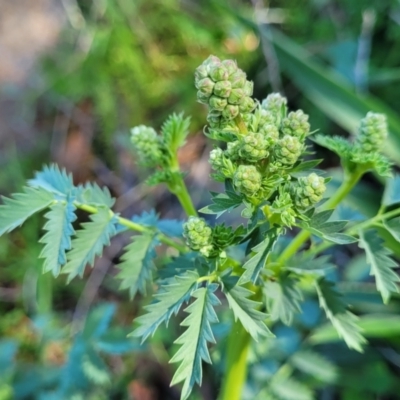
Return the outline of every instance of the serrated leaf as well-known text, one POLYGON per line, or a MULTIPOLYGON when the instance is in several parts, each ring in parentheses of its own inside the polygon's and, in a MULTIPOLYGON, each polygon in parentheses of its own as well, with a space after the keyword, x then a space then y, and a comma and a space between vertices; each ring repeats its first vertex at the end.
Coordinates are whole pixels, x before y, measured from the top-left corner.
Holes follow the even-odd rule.
POLYGON ((72 223, 76 220, 75 207, 72 200, 70 199, 64 202, 58 202, 52 205, 49 212, 45 213, 45 218, 48 220, 43 228, 47 231, 44 236, 40 239, 40 243, 44 243, 45 245, 39 257, 44 259, 43 272, 51 271, 54 276, 58 276, 60 272, 61 267, 67 262, 66 251, 71 249, 71 237, 75 232, 72 223))
POLYGON ((82 363, 82 370, 87 378, 93 383, 97 385, 105 386, 111 384, 111 378, 109 369, 103 360, 91 349, 83 356, 82 363))
POLYGON ((329 136, 318 134, 311 138, 311 140, 323 147, 324 147, 334 152, 342 158, 347 159, 351 152, 352 146, 350 142, 346 138, 338 136, 329 136))
POLYGON ((243 284, 250 281, 254 283, 256 282, 261 271, 264 267, 268 256, 272 250, 276 242, 279 235, 277 229, 272 228, 266 233, 266 237, 263 242, 252 248, 252 249, 256 254, 249 259, 243 266, 245 270, 239 280, 239 284, 243 284))
POLYGON ((154 260, 156 256, 155 248, 159 243, 157 237, 152 234, 143 234, 141 235, 133 236, 132 241, 129 245, 125 247, 124 252, 121 258, 122 262, 117 266, 120 270, 117 276, 118 279, 122 280, 120 287, 121 290, 128 289, 131 299, 134 297, 137 291, 145 295, 147 283, 151 280, 153 271, 155 270, 154 260))
POLYGON ((28 180, 28 184, 33 187, 38 188, 44 189, 49 192, 60 195, 64 195, 70 194, 74 187, 72 177, 72 175, 67 173, 65 169, 60 169, 58 165, 52 164, 48 166, 44 166, 42 171, 36 172, 33 179, 28 180))
POLYGON ((181 237, 183 233, 183 221, 172 219, 162 219, 157 223, 157 227, 163 234, 174 237, 181 237))
POLYGON ((397 241, 400 242, 400 217, 397 217, 390 220, 384 221, 383 224, 384 226, 397 241))
POLYGON ((115 199, 111 195, 107 187, 100 188, 96 183, 92 182, 88 182, 83 185, 79 185, 77 189, 77 200, 82 203, 97 206, 104 206, 110 208, 114 205, 115 199))
POLYGON ((367 262, 371 267, 370 274, 375 277, 377 289, 381 294, 385 305, 390 299, 391 293, 399 293, 399 288, 397 283, 400 282, 400 278, 393 269, 397 267, 397 265, 390 257, 391 251, 383 246, 383 240, 379 238, 376 231, 360 231, 360 235, 359 247, 365 250, 367 262))
POLYGON ((312 172, 322 172, 324 171, 319 171, 313 168, 320 164, 323 160, 321 159, 317 159, 319 160, 313 160, 303 161, 298 164, 288 171, 288 173, 292 176, 297 178, 305 176, 312 172))
POLYGON ((254 295, 253 292, 243 287, 237 285, 237 278, 233 277, 228 277, 222 280, 224 284, 222 289, 228 301, 229 306, 232 310, 236 321, 239 319, 246 331, 258 342, 259 336, 272 337, 274 336, 267 327, 264 322, 267 317, 267 315, 259 310, 261 303, 250 299, 250 296, 254 295))
POLYGON ((332 383, 336 381, 338 374, 336 366, 319 354, 313 351, 309 350, 300 350, 293 355, 289 360, 291 364, 301 371, 321 381, 328 383, 332 383))
POLYGON ((181 324, 181 326, 188 326, 187 330, 174 342, 181 345, 181 347, 169 362, 174 363, 181 362, 172 380, 171 385, 184 381, 181 396, 181 400, 187 400, 196 381, 200 385, 202 381, 202 360, 208 363, 212 363, 207 346, 207 342, 216 343, 211 328, 211 324, 219 321, 213 307, 221 303, 214 293, 217 288, 216 284, 211 284, 206 287, 198 289, 191 296, 197 299, 184 310, 190 314, 181 324))
POLYGON ((131 336, 140 337, 142 338, 142 343, 151 335, 153 335, 161 323, 166 322, 167 324, 172 315, 176 315, 183 304, 189 300, 192 293, 197 287, 197 281, 199 277, 198 273, 195 271, 187 271, 182 275, 174 278, 160 288, 159 292, 154 295, 154 302, 144 308, 147 313, 136 318, 136 322, 140 325, 136 330, 131 333, 131 336))
POLYGON ((91 222, 83 223, 82 225, 83 229, 77 231, 76 236, 72 241, 72 250, 68 252, 67 257, 68 261, 62 270, 62 273, 68 274, 68 282, 78 275, 82 277, 87 264, 93 266, 95 257, 101 255, 104 247, 110 243, 110 239, 116 232, 116 228, 117 218, 111 214, 109 210, 100 208, 97 213, 90 216, 91 222))
POLYGON ((400 203, 400 175, 397 174, 387 180, 382 200, 382 204, 385 206, 389 206, 395 204, 400 203))
POLYGON ((184 118, 183 113, 177 114, 174 113, 168 117, 162 126, 161 132, 167 148, 174 154, 185 142, 185 140, 189 132, 190 121, 190 117, 184 118))
POLYGON ((13 194, 11 198, 2 197, 3 203, 0 207, 0 236, 11 231, 21 225, 30 217, 36 213, 41 211, 51 205, 54 200, 54 196, 46 190, 39 188, 25 187, 23 189, 23 193, 19 193, 13 194))
POLYGON ((233 193, 229 194, 223 193, 215 194, 212 198, 213 204, 206 206, 198 211, 204 214, 216 214, 218 219, 223 213, 228 212, 238 207, 243 204, 241 197, 233 193))
POLYGON ((321 308, 325 311, 327 317, 331 322, 340 337, 345 341, 349 348, 362 352, 362 345, 366 342, 365 338, 361 335, 356 316, 350 312, 346 310, 346 307, 338 292, 333 287, 333 283, 329 282, 324 279, 315 282, 317 292, 321 308))
POLYGON ((313 275, 325 275, 327 269, 335 268, 333 264, 329 263, 330 256, 325 255, 315 258, 304 253, 301 254, 298 254, 294 257, 286 261, 284 268, 290 271, 294 272, 298 274, 313 275))
POLYGON ((274 281, 269 281, 265 283, 264 290, 266 297, 267 308, 270 314, 270 318, 274 321, 281 320, 286 325, 291 325, 294 315, 301 312, 301 306, 300 304, 303 299, 303 295, 298 285, 298 280, 288 274, 282 274, 274 281))

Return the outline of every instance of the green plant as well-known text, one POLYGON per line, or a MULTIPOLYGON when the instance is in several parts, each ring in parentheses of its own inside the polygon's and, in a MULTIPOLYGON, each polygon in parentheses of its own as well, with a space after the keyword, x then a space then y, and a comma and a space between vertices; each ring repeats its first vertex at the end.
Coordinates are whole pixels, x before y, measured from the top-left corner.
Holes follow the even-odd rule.
MULTIPOLYGON (((212 204, 198 211, 204 214, 220 216, 241 206, 244 223, 234 228, 222 223, 210 227, 205 219, 199 218, 186 188, 177 158, 177 150, 184 144, 189 131, 189 119, 174 113, 162 126, 160 136, 153 128, 141 126, 132 129, 131 141, 141 165, 155 169, 148 181, 152 184, 164 183, 178 198, 189 218, 183 227, 184 242, 173 221, 159 221, 154 214, 126 219, 111 211, 114 201, 108 190, 91 183, 75 186, 70 175, 53 165, 35 174, 21 193, 5 198, 0 210, 0 234, 8 233, 25 222, 31 216, 48 208, 41 256, 44 260, 43 273, 66 274, 69 282, 77 276, 83 276, 86 266, 92 264, 114 236, 128 229, 137 232, 121 257, 117 278, 133 299, 138 292, 145 296, 149 287, 154 288, 153 300, 136 320, 137 327, 131 335, 145 340, 182 308, 188 314, 181 324, 186 331, 174 342, 180 346, 170 362, 179 364, 171 384, 183 383, 181 399, 188 398, 195 384, 202 382, 202 362, 212 362, 207 345, 215 342, 213 327, 218 321, 219 307, 222 301, 229 306, 231 330, 226 347, 225 373, 220 400, 240 399, 246 375, 248 351, 252 341, 274 340, 270 327, 277 320, 289 326, 300 311, 300 303, 305 293, 314 291, 324 312, 339 335, 350 348, 361 352, 366 341, 357 322, 328 273, 332 266, 324 252, 332 246, 356 243, 364 250, 379 292, 385 304, 398 289, 399 278, 393 269, 396 265, 375 229, 385 227, 397 240, 400 236, 399 177, 391 175, 389 162, 380 152, 387 133, 385 116, 369 112, 360 123, 360 132, 353 140, 317 135, 312 140, 339 154, 345 174, 342 185, 328 200, 323 197, 329 178, 316 168, 320 161, 307 158, 311 154, 307 140, 312 134, 307 116, 300 110, 288 113, 286 99, 275 92, 259 103, 252 98, 253 85, 233 61, 210 56, 195 72, 195 81, 199 101, 209 106, 208 123, 204 133, 218 143, 210 156, 213 179, 224 183, 224 192, 212 194, 212 204), (334 220, 331 215, 367 171, 373 171, 388 179, 381 207, 374 217, 360 221, 334 220), (156 248, 161 243, 176 250, 175 256, 155 266, 156 248), (75 212, 78 208, 90 213, 90 221, 82 224, 81 229, 74 231, 75 212), (298 227, 301 231, 292 239, 289 233, 298 227)), ((311 392, 303 388, 292 375, 294 370, 285 364, 263 388, 264 398, 290 398, 288 391, 303 393, 301 398, 312 398, 311 392)), ((310 369, 312 364, 330 364, 307 349, 289 361, 297 368, 310 369)))

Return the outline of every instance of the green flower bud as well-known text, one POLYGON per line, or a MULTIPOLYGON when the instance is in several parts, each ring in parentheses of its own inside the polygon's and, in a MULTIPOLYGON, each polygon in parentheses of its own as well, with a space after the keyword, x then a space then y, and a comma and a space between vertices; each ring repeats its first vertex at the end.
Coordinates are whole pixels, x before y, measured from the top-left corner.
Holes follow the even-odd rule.
POLYGON ((208 104, 210 96, 205 94, 200 91, 198 91, 197 94, 197 101, 200 103, 204 104, 208 104))
POLYGON ((309 176, 301 178, 298 181, 297 187, 295 189, 295 205, 299 208, 307 208, 317 203, 321 200, 326 188, 323 178, 312 172, 309 176))
POLYGON ((239 105, 245 97, 245 93, 243 89, 241 88, 235 88, 237 89, 232 89, 230 94, 228 98, 228 102, 231 104, 235 105, 239 105))
POLYGON ((215 84, 210 78, 206 78, 197 82, 196 87, 201 93, 209 97, 213 92, 213 91, 215 84))
POLYGON ((209 69, 209 77, 215 82, 224 81, 228 79, 229 75, 227 68, 221 63, 214 63, 209 69))
POLYGON ((356 139, 356 143, 361 146, 362 151, 367 152, 379 151, 388 135, 388 130, 386 116, 383 114, 368 112, 365 118, 362 119, 360 124, 359 133, 356 139))
POLYGON ((223 167, 224 163, 223 164, 224 158, 224 152, 223 150, 219 148, 215 148, 210 152, 209 159, 209 164, 210 162, 212 168, 217 171, 221 168, 223 167))
POLYGON ((292 199, 289 193, 281 186, 279 190, 279 195, 275 199, 272 204, 270 209, 273 214, 278 214, 283 224, 289 227, 293 226, 295 223, 295 219, 296 213, 293 208, 293 204, 292 199))
POLYGON ((246 75, 242 70, 238 69, 237 70, 237 71, 230 75, 229 78, 232 88, 238 88, 243 89, 246 83, 246 75))
POLYGON ((260 108, 258 109, 259 113, 259 126, 266 125, 264 124, 273 125, 277 125, 277 119, 275 114, 271 111, 260 108))
POLYGON ((241 138, 240 143, 239 153, 242 158, 247 161, 254 162, 258 161, 268 156, 268 151, 269 143, 265 136, 261 133, 257 133, 249 132, 248 134, 241 138))
POLYGON ((237 65, 235 61, 231 60, 227 59, 229 60, 223 60, 222 63, 223 65, 227 70, 230 76, 238 70, 238 69, 237 65))
POLYGON ((274 125, 272 124, 266 123, 260 127, 260 131, 264 136, 269 144, 269 146, 273 146, 274 145, 278 142, 279 138, 279 132, 278 128, 274 125))
POLYGON ((272 93, 267 96, 267 98, 262 101, 262 108, 266 110, 272 111, 274 113, 280 113, 283 107, 286 107, 287 103, 287 99, 280 94, 278 93, 272 93))
POLYGON ((163 156, 161 148, 161 141, 155 130, 153 128, 142 125, 132 128, 131 131, 131 142, 138 157, 139 164, 145 166, 155 166, 159 164, 163 156))
POLYGON ((254 101, 251 97, 246 96, 241 102, 239 105, 239 109, 241 113, 248 113, 253 111, 256 105, 254 101))
POLYGON ((246 81, 245 85, 244 86, 244 91, 247 97, 248 96, 252 96, 253 94, 253 89, 254 85, 253 82, 249 81, 246 81))
POLYGON ((301 139, 306 137, 310 130, 310 125, 308 121, 309 116, 301 110, 297 110, 296 112, 290 112, 287 117, 282 120, 282 127, 281 127, 283 134, 288 135, 295 136, 301 139))
POLYGON ((227 119, 230 120, 236 117, 239 113, 239 107, 235 105, 228 104, 225 108, 222 113, 222 116, 227 119))
POLYGON ((262 177, 255 166, 247 165, 240 165, 235 173, 233 182, 235 187, 237 191, 245 195, 250 197, 255 195, 259 190, 261 186, 262 177))
POLYGON ((214 95, 212 95, 209 100, 209 105, 212 110, 223 111, 227 104, 227 100, 224 98, 219 97, 214 95))
POLYGON ((231 92, 231 84, 229 80, 224 80, 226 81, 220 81, 216 83, 215 82, 214 90, 214 94, 220 97, 227 98, 228 98, 231 92))
POLYGON ((236 141, 232 142, 228 142, 227 144, 227 148, 224 153, 227 158, 228 158, 232 161, 236 161, 240 158, 239 151, 240 147, 240 143, 239 141, 236 141))
POLYGON ((193 250, 199 250, 211 244, 212 231, 203 218, 193 217, 192 215, 183 227, 183 234, 186 240, 187 245, 193 250))
POLYGON ((297 137, 286 135, 279 140, 274 149, 275 151, 275 159, 279 165, 283 165, 290 166, 294 164, 298 159, 302 152, 303 146, 299 139, 297 137))
POLYGON ((210 55, 195 71, 195 83, 196 83, 201 80, 206 78, 209 77, 210 68, 221 63, 220 59, 216 56, 210 55))

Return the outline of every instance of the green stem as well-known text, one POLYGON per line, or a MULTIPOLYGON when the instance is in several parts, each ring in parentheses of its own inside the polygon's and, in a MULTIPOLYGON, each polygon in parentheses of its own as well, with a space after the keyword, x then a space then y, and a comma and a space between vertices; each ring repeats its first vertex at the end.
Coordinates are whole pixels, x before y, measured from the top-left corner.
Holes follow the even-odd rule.
MULTIPOLYGON (((337 206, 349 193, 357 183, 363 174, 363 171, 357 171, 347 176, 342 184, 332 197, 323 205, 322 210, 326 210, 331 209, 337 206)), ((298 250, 309 238, 311 234, 306 230, 302 230, 291 242, 281 254, 278 260, 279 262, 283 262, 287 260, 293 256, 298 250)))
POLYGON ((189 216, 198 216, 197 211, 194 206, 191 198, 188 192, 186 185, 181 177, 178 187, 174 189, 173 194, 175 194, 179 201, 186 214, 189 216))
MULTIPOLYGON (((143 233, 152 233, 153 231, 152 229, 136 223, 125 218, 119 217, 114 214, 112 210, 110 210, 110 216, 116 216, 118 222, 120 224, 132 230, 143 233)), ((174 248, 183 253, 188 251, 187 247, 176 242, 167 236, 163 234, 159 233, 158 237, 161 242, 174 248)), ((99 211, 96 207, 76 202, 73 204, 78 208, 90 213, 96 213, 99 211)))
POLYGON ((247 373, 247 358, 251 340, 249 333, 245 330, 240 321, 236 321, 233 325, 228 338, 227 347, 226 366, 227 366, 223 384, 219 399, 220 400, 241 400, 242 389, 246 379, 247 373))

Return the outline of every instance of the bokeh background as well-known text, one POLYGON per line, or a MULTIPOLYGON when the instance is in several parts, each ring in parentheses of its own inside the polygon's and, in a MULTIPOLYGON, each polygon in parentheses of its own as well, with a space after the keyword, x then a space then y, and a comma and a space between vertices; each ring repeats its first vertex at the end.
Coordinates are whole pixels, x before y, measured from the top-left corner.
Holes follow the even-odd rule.
MULTIPOLYGON (((195 101, 193 71, 209 54, 235 59, 255 83, 255 96, 260 100, 273 90, 286 94, 291 109, 301 108, 310 115, 311 127, 327 134, 347 135, 356 132, 358 120, 370 110, 387 113, 391 132, 385 151, 397 167, 400 163, 400 4, 399 0, 282 0, 278 1, 166 0, 0 0, 0 193, 6 195, 19 189, 44 163, 55 162, 73 173, 75 183, 93 180, 108 187, 117 200, 115 210, 127 216, 155 209, 163 218, 184 219, 177 201, 162 188, 143 185, 148 172, 136 168, 129 147, 129 128, 143 123, 158 128, 170 113, 183 111, 192 117, 190 138, 180 155, 181 165, 188 173, 186 179, 197 206, 208 204, 208 190, 219 188, 209 183, 208 153, 212 147, 202 134, 207 110, 195 101)), ((113 242, 85 279, 66 286, 64 277, 40 276, 40 220, 34 218, 19 231, 0 239, 0 399, 135 399, 140 400, 179 399, 179 390, 168 387, 174 368, 167 364, 179 323, 162 330, 144 347, 126 337, 143 302, 141 297, 130 303, 127 293, 121 293, 112 278, 125 238, 113 242)), ((324 322, 312 295, 304 303, 304 314, 290 327, 274 326, 278 339, 273 345, 263 342, 253 349, 244 399, 265 399, 259 388, 278 370, 294 360, 295 375, 302 386, 279 394, 281 400, 400 399, 400 303, 397 297, 385 308, 373 291, 366 264, 355 248, 331 252, 339 268, 336 276, 360 319, 371 344, 363 355, 350 351, 327 334, 312 344, 331 361, 326 374, 318 374, 317 361, 295 352, 324 322), (300 359, 309 360, 303 370, 298 364, 300 359), (346 271, 339 267, 351 260, 346 271), (375 313, 363 319, 363 312, 375 313)), ((378 208, 383 183, 371 174, 355 189, 347 205, 369 216, 378 208)), ((214 370, 206 368, 203 387, 193 395, 193 399, 216 399, 225 350, 217 345, 213 352, 214 370)), ((327 160, 322 164, 334 176, 331 191, 340 179, 337 157, 317 147, 316 152, 327 160)), ((386 233, 386 242, 399 257, 400 244, 386 233)), ((228 328, 221 322, 216 333, 222 342, 228 328)))

